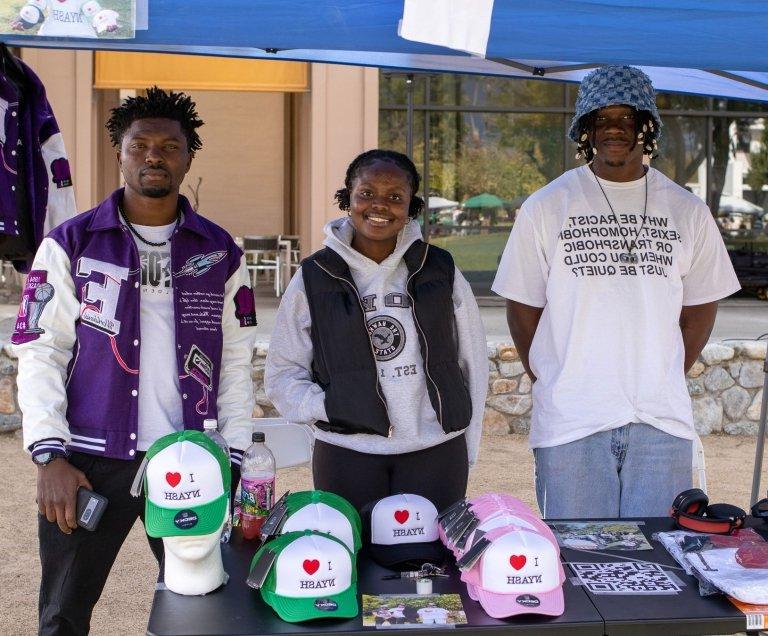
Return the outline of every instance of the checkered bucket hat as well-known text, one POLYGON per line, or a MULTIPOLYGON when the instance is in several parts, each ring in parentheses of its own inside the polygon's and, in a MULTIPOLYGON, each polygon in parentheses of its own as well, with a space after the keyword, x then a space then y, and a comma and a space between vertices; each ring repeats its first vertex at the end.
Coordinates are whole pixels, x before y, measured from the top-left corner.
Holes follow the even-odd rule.
POLYGON ((644 110, 650 112, 656 124, 657 131, 661 131, 662 123, 655 103, 655 93, 650 79, 642 70, 629 66, 605 66, 590 72, 581 82, 576 102, 576 111, 569 132, 569 137, 574 141, 578 141, 579 133, 579 122, 582 117, 600 108, 615 105, 628 105, 639 111, 644 110))

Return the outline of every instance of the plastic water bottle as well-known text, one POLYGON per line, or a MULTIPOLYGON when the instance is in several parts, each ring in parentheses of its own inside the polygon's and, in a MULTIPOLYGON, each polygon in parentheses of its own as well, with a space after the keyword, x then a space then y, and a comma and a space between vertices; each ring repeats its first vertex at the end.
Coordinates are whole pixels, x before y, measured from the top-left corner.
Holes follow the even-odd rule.
MULTIPOLYGON (((219 433, 216 419, 205 419, 203 423, 204 430, 204 434, 217 444, 224 452, 228 459, 230 456, 229 447, 223 436, 219 433)), ((232 512, 231 510, 222 530, 221 539, 221 543, 228 543, 231 536, 232 524, 232 512)))
POLYGON ((259 539, 261 528, 274 502, 275 482, 275 460, 273 454, 264 443, 265 437, 263 432, 253 432, 252 437, 253 444, 244 452, 241 467, 241 520, 244 539, 259 539))

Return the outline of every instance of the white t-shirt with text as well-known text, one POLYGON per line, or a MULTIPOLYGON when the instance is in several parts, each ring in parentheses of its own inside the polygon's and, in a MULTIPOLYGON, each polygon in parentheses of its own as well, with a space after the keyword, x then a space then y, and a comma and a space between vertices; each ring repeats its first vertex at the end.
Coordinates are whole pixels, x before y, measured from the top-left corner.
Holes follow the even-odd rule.
MULTIPOLYGON (((146 244, 134 236, 141 263, 140 331, 141 335, 138 414, 138 450, 144 451, 160 437, 183 429, 183 411, 175 348, 174 300, 171 273, 170 242, 158 248, 146 244)), ((141 236, 154 243, 165 241, 172 235, 176 222, 167 225, 157 226, 132 225, 141 236)))
POLYGON ((440 607, 425 607, 418 610, 417 613, 424 624, 446 624, 449 611, 440 607))
POLYGON ((572 169, 528 198, 521 208, 504 251, 492 289, 502 297, 544 309, 529 352, 529 364, 537 379, 533 386, 533 408, 529 444, 531 448, 556 446, 633 422, 644 422, 677 437, 694 438, 692 409, 683 371, 684 349, 679 320, 682 307, 714 302, 736 292, 740 287, 714 219, 705 203, 651 167, 644 178, 626 183, 601 181, 605 196, 589 166, 572 169), (637 263, 626 256, 634 240, 637 263), (647 177, 647 215, 643 215, 647 177))

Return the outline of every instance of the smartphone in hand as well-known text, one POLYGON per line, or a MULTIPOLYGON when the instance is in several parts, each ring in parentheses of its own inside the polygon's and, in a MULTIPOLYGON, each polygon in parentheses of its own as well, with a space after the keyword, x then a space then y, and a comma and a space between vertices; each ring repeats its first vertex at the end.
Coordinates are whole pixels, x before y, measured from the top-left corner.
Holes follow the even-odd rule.
POLYGON ((76 522, 78 526, 87 530, 91 531, 95 530, 107 506, 108 502, 107 498, 83 487, 79 487, 77 492, 76 515, 76 522))

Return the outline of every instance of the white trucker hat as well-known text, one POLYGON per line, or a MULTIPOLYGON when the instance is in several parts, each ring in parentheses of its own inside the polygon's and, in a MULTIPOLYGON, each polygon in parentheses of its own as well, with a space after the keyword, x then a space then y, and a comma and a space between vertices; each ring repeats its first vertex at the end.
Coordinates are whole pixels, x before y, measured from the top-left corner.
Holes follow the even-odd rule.
POLYGON ((365 535, 370 538, 370 555, 381 565, 386 567, 411 566, 427 562, 438 564, 445 559, 445 551, 439 539, 437 517, 438 513, 433 503, 424 497, 413 494, 398 494, 381 499, 366 506, 363 510, 363 519, 365 535))

